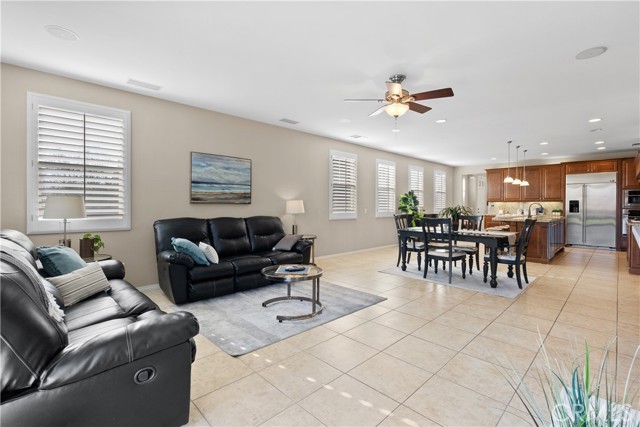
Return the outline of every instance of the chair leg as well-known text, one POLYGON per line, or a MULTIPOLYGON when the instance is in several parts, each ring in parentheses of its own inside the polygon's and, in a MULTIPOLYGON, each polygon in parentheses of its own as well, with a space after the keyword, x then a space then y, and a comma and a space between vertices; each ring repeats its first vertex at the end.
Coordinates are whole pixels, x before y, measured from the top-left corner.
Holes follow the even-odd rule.
POLYGON ((524 263, 522 263, 522 268, 524 276, 525 281, 527 284, 529 283, 527 274, 526 263, 526 259, 524 263))
POLYGON ((425 255, 424 266, 423 278, 427 279, 426 278, 427 276, 428 266, 430 262, 430 260, 426 253, 425 255))
POLYGON ((520 265, 518 262, 515 266, 516 273, 516 277, 519 289, 522 289, 521 275, 520 272, 520 265))
POLYGON ((417 255, 417 261, 418 269, 420 272, 421 268, 421 252, 418 252, 417 255))
POLYGON ((462 258, 462 278, 465 279, 466 279, 465 271, 466 269, 466 257, 464 258, 462 258))
POLYGON ((406 263, 409 264, 411 259, 411 252, 407 251, 407 259, 406 263))
POLYGON ((513 278, 514 275, 513 270, 513 265, 511 264, 508 265, 508 270, 507 274, 509 278, 513 278))
POLYGON ((438 260, 436 260, 438 259, 434 260, 434 267, 435 265, 434 270, 435 274, 439 273, 438 272, 438 260))
POLYGON ((451 264, 453 263, 450 260, 449 262, 449 282, 447 283, 451 284, 452 282, 452 271, 453 269, 451 264))
MULTIPOLYGON (((473 254, 470 254, 469 257, 469 274, 472 275, 473 269, 473 254)), ((464 268, 463 269, 464 271, 464 268)))
POLYGON ((480 266, 479 255, 479 251, 480 250, 476 251, 475 256, 476 260, 477 270, 480 271, 480 266))
POLYGON ((488 268, 488 263, 485 259, 483 266, 483 282, 485 283, 487 282, 488 268))
POLYGON ((401 255, 402 251, 400 247, 399 246, 398 253, 397 263, 396 266, 398 267, 400 263, 401 259, 401 255))

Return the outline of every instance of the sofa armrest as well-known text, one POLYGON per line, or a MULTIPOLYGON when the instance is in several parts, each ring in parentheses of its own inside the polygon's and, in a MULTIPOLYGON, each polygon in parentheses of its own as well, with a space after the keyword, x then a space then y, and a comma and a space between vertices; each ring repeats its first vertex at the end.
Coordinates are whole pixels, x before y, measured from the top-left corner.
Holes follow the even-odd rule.
POLYGON ((125 275, 125 270, 124 265, 121 261, 117 260, 106 260, 104 261, 100 261, 98 262, 108 280, 117 279, 124 279, 125 275))
POLYGON ((196 318, 188 312, 166 313, 139 321, 132 324, 103 333, 79 345, 69 345, 57 356, 42 375, 40 389, 49 390, 82 380, 188 341, 199 332, 199 326, 196 318))
POLYGON ((192 258, 186 254, 177 252, 173 250, 166 250, 158 253, 157 258, 158 263, 164 262, 172 264, 178 264, 186 266, 189 269, 193 268, 195 264, 192 258))
POLYGON ((292 250, 303 255, 303 264, 309 264, 311 256, 311 249, 312 243, 307 240, 301 239, 295 245, 292 250))

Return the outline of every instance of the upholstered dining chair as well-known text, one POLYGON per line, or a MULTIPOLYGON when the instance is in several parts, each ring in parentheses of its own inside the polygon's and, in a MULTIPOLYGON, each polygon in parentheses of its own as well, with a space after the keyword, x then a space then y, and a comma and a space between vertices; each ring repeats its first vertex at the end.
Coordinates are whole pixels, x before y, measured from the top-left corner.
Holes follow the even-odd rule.
POLYGON ((446 270, 445 263, 448 263, 449 273, 449 285, 452 281, 452 265, 454 261, 461 261, 462 265, 462 277, 466 278, 465 274, 466 266, 466 253, 454 250, 453 243, 451 239, 452 235, 451 218, 423 218, 421 222, 425 241, 425 255, 424 272, 423 277, 426 279, 430 260, 433 260, 434 272, 437 273, 438 269, 438 261, 442 260, 444 269, 446 270))
MULTIPOLYGON (((400 235, 399 230, 401 230, 411 226, 413 219, 412 214, 394 214, 395 223, 398 237, 398 253, 397 266, 399 266, 402 253, 402 247, 404 242, 400 235)), ((410 263, 411 253, 413 252, 417 253, 418 270, 421 270, 421 254, 425 251, 425 247, 424 243, 414 238, 407 238, 406 243, 407 258, 406 262, 410 263)))
MULTIPOLYGON (((513 278, 513 271, 514 265, 518 287, 522 290, 521 269, 524 276, 525 281, 528 285, 528 279, 526 267, 526 258, 529 241, 537 219, 526 219, 524 223, 523 227, 515 244, 507 247, 508 251, 503 254, 498 254, 497 259, 498 264, 504 264, 508 265, 508 277, 513 278), (515 253, 512 251, 515 247, 515 253)), ((486 284, 488 272, 489 255, 485 255, 483 269, 484 281, 486 284)))
MULTIPOLYGON (((480 271, 479 251, 479 243, 469 242, 457 242, 453 245, 455 251, 463 252, 469 255, 469 274, 471 275, 473 271, 473 262, 475 257, 477 271, 480 271)), ((459 216, 459 230, 465 230, 480 231, 482 228, 483 215, 468 215, 466 216, 459 216)))

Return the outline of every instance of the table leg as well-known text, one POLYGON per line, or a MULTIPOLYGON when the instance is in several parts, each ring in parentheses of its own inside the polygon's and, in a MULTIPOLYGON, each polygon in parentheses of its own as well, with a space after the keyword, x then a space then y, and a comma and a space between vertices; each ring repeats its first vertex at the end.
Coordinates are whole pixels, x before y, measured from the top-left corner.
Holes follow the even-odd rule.
POLYGON ((497 248, 491 246, 490 251, 490 267, 491 271, 490 276, 490 284, 492 288, 496 288, 497 286, 497 248))

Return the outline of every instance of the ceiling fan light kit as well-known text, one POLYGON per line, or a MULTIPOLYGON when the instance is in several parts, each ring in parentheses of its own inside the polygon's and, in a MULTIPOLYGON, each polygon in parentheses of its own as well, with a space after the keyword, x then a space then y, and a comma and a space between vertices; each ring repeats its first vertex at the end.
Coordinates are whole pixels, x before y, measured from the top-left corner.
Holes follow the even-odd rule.
POLYGON ((397 118, 403 115, 409 110, 422 114, 431 110, 431 108, 415 102, 417 100, 433 99, 453 96, 454 94, 451 88, 441 89, 413 94, 411 94, 400 86, 406 77, 404 74, 393 74, 387 83, 387 90, 383 99, 345 99, 346 102, 358 102, 365 101, 386 102, 389 103, 372 112, 369 116, 373 116, 378 114, 384 110, 389 116, 397 118))

